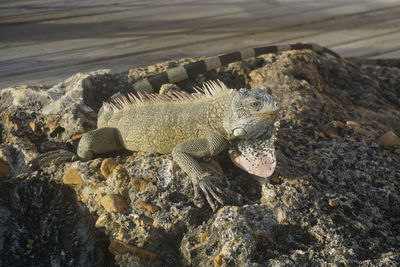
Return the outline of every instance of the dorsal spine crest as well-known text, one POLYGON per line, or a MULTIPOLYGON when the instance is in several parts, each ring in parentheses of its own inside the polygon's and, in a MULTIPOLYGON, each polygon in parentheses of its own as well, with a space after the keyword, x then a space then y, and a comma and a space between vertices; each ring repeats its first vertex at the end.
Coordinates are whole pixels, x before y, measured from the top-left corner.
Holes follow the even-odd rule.
POLYGON ((230 89, 222 82, 218 80, 216 81, 208 81, 203 84, 203 87, 194 87, 195 93, 190 94, 190 93, 179 91, 175 91, 169 94, 139 93, 135 94, 131 93, 125 96, 119 97, 110 101, 104 103, 104 107, 108 110, 117 111, 122 110, 129 107, 142 105, 146 105, 158 103, 166 103, 179 102, 190 101, 200 99, 204 99, 216 96, 221 93, 228 92, 232 91, 234 89, 230 89))

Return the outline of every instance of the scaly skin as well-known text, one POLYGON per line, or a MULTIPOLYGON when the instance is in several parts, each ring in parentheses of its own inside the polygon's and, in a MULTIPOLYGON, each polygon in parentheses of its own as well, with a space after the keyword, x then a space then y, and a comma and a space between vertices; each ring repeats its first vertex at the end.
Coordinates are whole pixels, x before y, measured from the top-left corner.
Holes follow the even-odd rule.
POLYGON ((228 192, 216 185, 217 177, 203 170, 196 158, 214 156, 228 147, 230 141, 237 139, 262 139, 271 138, 275 131, 274 125, 279 109, 278 101, 264 90, 258 89, 245 89, 235 90, 226 88, 222 83, 208 83, 202 93, 191 95, 184 93, 177 93, 171 97, 155 95, 143 96, 144 100, 123 98, 105 105, 99 113, 98 124, 99 129, 86 133, 82 138, 78 146, 78 156, 83 160, 89 160, 96 154, 125 148, 134 151, 158 152, 163 154, 172 153, 174 160, 191 178, 195 185, 202 190, 211 207, 215 210, 217 203, 224 204, 228 192))

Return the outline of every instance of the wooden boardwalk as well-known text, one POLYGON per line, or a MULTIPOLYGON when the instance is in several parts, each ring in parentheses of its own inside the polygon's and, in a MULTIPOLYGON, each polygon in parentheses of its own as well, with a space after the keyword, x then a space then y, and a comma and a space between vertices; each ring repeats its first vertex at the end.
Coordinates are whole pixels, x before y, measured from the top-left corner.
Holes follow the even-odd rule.
POLYGON ((400 0, 200 0, 12 0, 1 0, 0 5, 0 88, 13 85, 42 83, 50 85, 78 72, 106 68, 110 68, 114 71, 125 71, 133 67, 184 57, 192 57, 209 56, 242 48, 276 44, 302 42, 315 42, 328 47, 346 57, 383 58, 400 58, 400 0))

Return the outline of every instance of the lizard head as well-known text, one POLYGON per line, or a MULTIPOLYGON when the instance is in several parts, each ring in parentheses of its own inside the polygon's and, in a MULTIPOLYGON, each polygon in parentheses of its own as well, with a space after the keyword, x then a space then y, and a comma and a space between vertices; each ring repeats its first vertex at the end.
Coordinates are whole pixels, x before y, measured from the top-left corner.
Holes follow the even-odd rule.
POLYGON ((231 101, 227 115, 225 119, 225 125, 229 134, 234 138, 247 139, 268 138, 273 134, 274 124, 276 122, 280 107, 279 101, 273 96, 268 93, 264 90, 256 88, 248 89, 243 88, 232 93, 231 101))

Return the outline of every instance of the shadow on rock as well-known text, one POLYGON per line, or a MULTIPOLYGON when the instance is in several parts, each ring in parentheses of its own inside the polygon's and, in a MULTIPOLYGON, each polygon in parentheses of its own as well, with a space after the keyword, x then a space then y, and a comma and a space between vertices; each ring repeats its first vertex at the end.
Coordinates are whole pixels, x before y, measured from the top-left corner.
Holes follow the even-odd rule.
POLYGON ((46 177, 30 178, 24 179, 13 179, 0 181, 0 266, 114 266, 112 257, 106 248, 108 244, 104 235, 94 228, 94 223, 87 209, 77 203, 74 191, 69 187, 50 181, 46 177))

